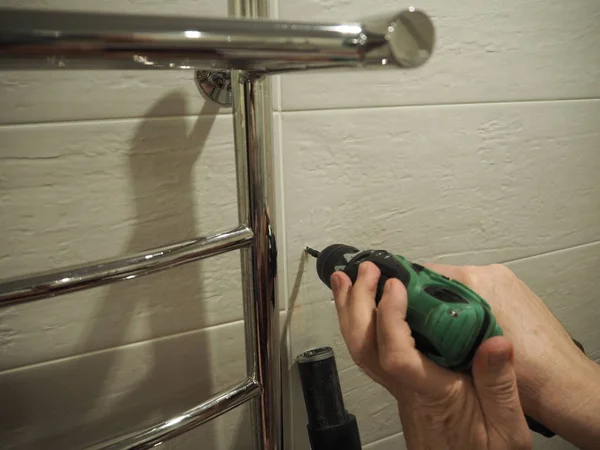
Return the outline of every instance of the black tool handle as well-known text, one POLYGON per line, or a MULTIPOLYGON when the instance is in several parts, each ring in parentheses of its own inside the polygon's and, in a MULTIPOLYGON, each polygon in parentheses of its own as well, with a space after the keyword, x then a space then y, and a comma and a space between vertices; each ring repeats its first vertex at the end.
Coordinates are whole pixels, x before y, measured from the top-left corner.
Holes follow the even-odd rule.
POLYGON ((338 374, 334 353, 331 347, 323 347, 310 350, 301 354, 296 359, 303 391, 308 419, 307 429, 312 450, 361 450, 361 442, 356 418, 345 409, 338 374))

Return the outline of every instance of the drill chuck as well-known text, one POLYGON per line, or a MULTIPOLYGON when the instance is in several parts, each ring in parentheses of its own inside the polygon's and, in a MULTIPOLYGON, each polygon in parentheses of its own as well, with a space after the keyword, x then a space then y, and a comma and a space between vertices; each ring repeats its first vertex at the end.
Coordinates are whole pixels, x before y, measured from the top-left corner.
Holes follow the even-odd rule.
POLYGON ((354 247, 342 244, 333 244, 322 250, 318 255, 316 263, 316 268, 318 276, 325 285, 331 288, 330 279, 333 273, 337 270, 343 269, 347 263, 351 260, 353 256, 360 252, 358 249, 354 247))

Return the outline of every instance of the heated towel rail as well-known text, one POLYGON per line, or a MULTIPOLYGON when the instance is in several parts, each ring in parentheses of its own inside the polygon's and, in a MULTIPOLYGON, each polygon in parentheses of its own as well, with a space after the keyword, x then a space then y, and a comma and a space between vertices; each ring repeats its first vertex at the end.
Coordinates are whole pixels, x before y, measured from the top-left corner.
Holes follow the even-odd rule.
MULTIPOLYGON (((0 69, 122 69, 191 69, 206 74, 222 74, 231 87, 227 97, 233 105, 239 225, 227 231, 149 250, 142 253, 0 282, 0 307, 42 299, 142 276, 241 248, 241 258, 247 362, 247 379, 179 415, 91 447, 104 450, 147 449, 152 448, 248 401, 252 402, 252 423, 256 448, 260 450, 278 450, 282 448, 282 435, 278 305, 275 287, 277 249, 270 218, 269 163, 272 154, 271 119, 268 74, 327 68, 415 68, 426 62, 432 54, 435 38, 433 25, 425 14, 412 8, 393 14, 370 18, 356 23, 334 24, 268 21, 267 0, 232 0, 232 18, 218 19, 48 12, 0 9, 0 69)), ((204 81, 213 82, 212 91, 224 88, 218 79, 204 77, 204 81)))

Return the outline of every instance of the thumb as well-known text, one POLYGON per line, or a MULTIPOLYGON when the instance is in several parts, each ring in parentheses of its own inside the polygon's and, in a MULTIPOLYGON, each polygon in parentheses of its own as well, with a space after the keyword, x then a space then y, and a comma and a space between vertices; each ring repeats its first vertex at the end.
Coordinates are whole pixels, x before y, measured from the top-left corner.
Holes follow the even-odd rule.
POLYGON ((515 437, 523 433, 529 433, 519 398, 516 374, 514 368, 513 347, 511 342, 503 336, 497 336, 489 339, 482 343, 475 356, 472 369, 473 380, 486 421, 488 428, 492 428, 505 439, 510 441, 515 437))

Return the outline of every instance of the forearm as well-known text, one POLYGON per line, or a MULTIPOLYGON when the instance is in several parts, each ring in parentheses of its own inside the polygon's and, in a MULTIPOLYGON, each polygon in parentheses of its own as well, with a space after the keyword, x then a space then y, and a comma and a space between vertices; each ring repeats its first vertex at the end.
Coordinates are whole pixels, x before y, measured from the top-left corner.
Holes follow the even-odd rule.
POLYGON ((538 419, 557 434, 581 449, 587 450, 597 449, 600 441, 600 366, 587 358, 579 367, 567 370, 564 377, 544 389, 544 398, 542 404, 537 413, 538 419))

